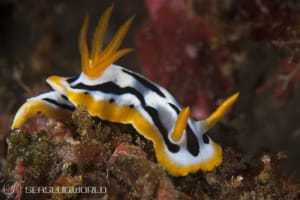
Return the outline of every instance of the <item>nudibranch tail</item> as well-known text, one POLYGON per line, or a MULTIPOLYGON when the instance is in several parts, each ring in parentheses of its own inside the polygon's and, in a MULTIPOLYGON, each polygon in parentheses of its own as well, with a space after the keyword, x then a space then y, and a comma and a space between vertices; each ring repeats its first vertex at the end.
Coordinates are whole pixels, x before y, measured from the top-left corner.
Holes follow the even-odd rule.
POLYGON ((62 120, 68 122, 72 121, 71 120, 71 112, 75 109, 71 103, 67 100, 60 94, 55 91, 50 91, 50 92, 39 95, 39 96, 28 99, 19 109, 15 116, 12 124, 11 127, 12 130, 18 128, 20 128, 26 121, 27 120, 33 117, 38 113, 42 113, 48 116, 49 117, 54 118, 58 120, 62 120))
POLYGON ((189 107, 186 107, 179 113, 174 129, 171 136, 172 140, 176 142, 180 140, 182 137, 183 132, 186 127, 190 112, 190 111, 189 107))
POLYGON ((113 7, 112 5, 111 7, 107 8, 104 13, 101 17, 96 28, 93 38, 91 48, 91 56, 89 50, 87 43, 87 32, 89 20, 88 16, 85 17, 83 25, 80 32, 79 41, 79 47, 81 56, 82 70, 85 75, 91 79, 95 79, 101 76, 101 75, 109 65, 113 63, 121 57, 133 50, 129 48, 118 50, 132 22, 134 17, 130 17, 119 29, 113 37, 107 47, 103 49, 103 44, 104 34, 107 28, 109 20, 113 7))
POLYGON ((239 94, 240 93, 235 93, 235 94, 227 98, 212 114, 206 119, 202 121, 200 121, 201 125, 201 128, 203 128, 206 130, 207 130, 214 126, 227 112, 238 98, 239 94))

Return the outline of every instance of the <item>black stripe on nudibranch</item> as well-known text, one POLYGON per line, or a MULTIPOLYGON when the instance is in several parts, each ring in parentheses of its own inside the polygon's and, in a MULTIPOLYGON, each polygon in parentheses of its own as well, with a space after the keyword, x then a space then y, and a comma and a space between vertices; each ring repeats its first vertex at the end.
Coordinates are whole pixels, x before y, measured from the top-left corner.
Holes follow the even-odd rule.
POLYGON ((142 77, 137 74, 132 72, 125 69, 122 69, 122 71, 128 74, 138 81, 139 82, 145 87, 151 90, 156 93, 162 97, 166 97, 160 89, 152 83, 146 79, 142 77))
POLYGON ((168 103, 178 115, 180 112, 179 108, 175 105, 171 103, 168 103))
POLYGON ((68 78, 66 81, 70 84, 75 81, 80 77, 78 76, 73 76, 75 77, 68 78))
POLYGON ((149 106, 145 106, 144 108, 146 111, 151 117, 155 125, 157 126, 161 133, 166 144, 168 148, 171 152, 175 153, 179 151, 179 146, 172 143, 170 141, 168 137, 168 133, 167 131, 159 119, 159 116, 157 110, 149 106))
POLYGON ((145 111, 149 114, 156 127, 159 129, 166 144, 168 149, 172 152, 175 153, 179 151, 179 146, 175 144, 171 143, 168 137, 168 133, 166 129, 159 118, 158 112, 152 107, 146 105, 145 100, 142 94, 141 94, 135 89, 131 87, 125 87, 123 88, 119 86, 112 82, 106 82, 106 83, 95 85, 86 85, 82 83, 77 84, 71 87, 75 89, 81 89, 93 91, 99 91, 104 93, 120 95, 125 94, 129 94, 127 93, 134 95, 140 102, 145 111))
POLYGON ((61 98, 62 98, 67 101, 69 101, 68 97, 62 94, 61 93, 61 98))
POLYGON ((48 98, 45 98, 41 99, 49 103, 57 106, 63 109, 73 111, 75 110, 75 107, 68 105, 60 103, 52 99, 48 98))
POLYGON ((187 146, 188 151, 193 155, 196 156, 199 154, 199 143, 197 138, 191 128, 189 124, 187 124, 186 130, 187 146))

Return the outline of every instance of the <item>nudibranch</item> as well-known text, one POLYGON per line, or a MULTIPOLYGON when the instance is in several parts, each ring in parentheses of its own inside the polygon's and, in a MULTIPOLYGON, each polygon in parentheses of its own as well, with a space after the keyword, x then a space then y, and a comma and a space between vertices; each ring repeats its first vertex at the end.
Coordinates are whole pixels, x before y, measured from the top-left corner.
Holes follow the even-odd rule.
POLYGON ((154 147, 157 160, 172 176, 184 176, 202 169, 204 171, 211 170, 222 162, 222 148, 210 138, 206 133, 229 109, 238 97, 238 92, 227 99, 206 119, 201 121, 197 121, 191 118, 189 107, 183 108, 167 90, 157 84, 138 74, 122 67, 112 64, 118 59, 132 50, 128 48, 119 50, 122 41, 132 22, 133 17, 129 18, 119 29, 105 48, 103 48, 102 42, 113 7, 113 5, 105 10, 98 23, 92 41, 91 49, 88 48, 87 41, 88 18, 86 16, 80 32, 79 41, 79 46, 81 58, 82 71, 79 76, 69 77, 49 76, 47 82, 52 89, 51 91, 29 99, 20 107, 15 117, 11 128, 14 129, 21 127, 24 122, 29 118, 40 112, 50 117, 63 120, 70 119, 71 112, 79 105, 84 105, 92 116, 96 116, 101 119, 124 124, 131 124, 136 130, 141 135, 152 142, 154 147))

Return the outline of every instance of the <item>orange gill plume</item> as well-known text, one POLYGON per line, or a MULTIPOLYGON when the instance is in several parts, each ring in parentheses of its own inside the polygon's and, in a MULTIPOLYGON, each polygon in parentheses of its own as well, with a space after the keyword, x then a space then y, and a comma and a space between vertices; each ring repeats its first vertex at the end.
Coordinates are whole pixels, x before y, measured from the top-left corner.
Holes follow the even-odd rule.
POLYGON ((108 8, 104 12, 99 21, 94 34, 91 47, 91 53, 89 53, 89 49, 87 43, 87 32, 89 21, 89 17, 87 16, 85 17, 83 25, 80 32, 79 41, 79 48, 81 56, 82 72, 88 77, 92 79, 98 78, 108 66, 132 50, 131 48, 127 48, 118 50, 132 22, 134 17, 130 17, 119 29, 113 37, 108 45, 103 50, 103 44, 104 34, 107 28, 109 20, 113 7, 113 5, 108 8))

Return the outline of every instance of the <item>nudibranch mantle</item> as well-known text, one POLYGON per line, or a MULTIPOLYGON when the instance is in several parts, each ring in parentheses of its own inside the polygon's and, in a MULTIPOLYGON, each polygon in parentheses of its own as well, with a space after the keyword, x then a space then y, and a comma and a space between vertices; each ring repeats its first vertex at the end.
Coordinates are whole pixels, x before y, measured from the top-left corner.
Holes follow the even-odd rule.
POLYGON ((155 83, 136 73, 117 65, 111 64, 117 59, 130 51, 130 49, 118 49, 130 25, 132 18, 126 21, 119 30, 105 49, 103 51, 101 42, 112 10, 112 6, 105 11, 100 20, 96 29, 93 40, 90 54, 86 42, 88 18, 86 16, 85 21, 80 33, 79 42, 79 46, 81 54, 82 72, 79 76, 68 78, 56 76, 50 76, 47 81, 52 91, 29 99, 21 106, 16 115, 11 129, 18 128, 29 118, 33 116, 38 112, 42 112, 50 117, 62 119, 66 116, 70 116, 71 112, 79 105, 84 105, 89 113, 102 119, 114 122, 133 125, 137 132, 149 140, 153 142, 157 160, 168 170, 171 175, 178 176, 183 176, 199 170, 210 170, 221 163, 222 159, 222 151, 220 146, 207 136, 205 132, 215 124, 227 111, 236 100, 239 94, 232 95, 210 116, 206 120, 198 121, 189 117, 189 107, 183 108, 167 90, 155 83))

